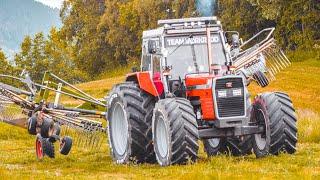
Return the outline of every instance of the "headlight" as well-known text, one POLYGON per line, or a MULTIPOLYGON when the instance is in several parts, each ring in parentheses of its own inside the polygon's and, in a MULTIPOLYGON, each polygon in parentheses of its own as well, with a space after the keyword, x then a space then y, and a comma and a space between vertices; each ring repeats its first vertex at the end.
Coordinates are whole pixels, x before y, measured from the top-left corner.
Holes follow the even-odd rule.
POLYGON ((240 89, 233 89, 232 92, 233 96, 242 96, 242 90, 240 89))
POLYGON ((223 98, 227 97, 227 91, 225 90, 222 90, 218 91, 218 96, 219 98, 223 98))

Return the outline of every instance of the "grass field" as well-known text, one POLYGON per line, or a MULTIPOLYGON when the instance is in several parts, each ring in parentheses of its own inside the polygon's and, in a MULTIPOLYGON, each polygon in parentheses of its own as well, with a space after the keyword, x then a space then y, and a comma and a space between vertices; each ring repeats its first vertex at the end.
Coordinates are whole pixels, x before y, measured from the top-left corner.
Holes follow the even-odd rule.
MULTIPOLYGON (((117 165, 113 164, 107 146, 107 140, 100 149, 95 151, 90 151, 83 148, 74 148, 69 156, 63 156, 58 153, 55 159, 49 159, 47 158, 42 161, 38 161, 35 156, 34 143, 35 137, 27 134, 26 130, 14 127, 6 124, 0 123, 0 179, 22 179, 26 178, 39 179, 53 179, 57 178, 78 179, 89 179, 93 178, 104 179, 149 179, 153 178, 182 179, 210 179, 243 178, 258 179, 262 178, 266 179, 271 178, 292 178, 296 179, 300 178, 313 179, 320 178, 320 80, 320 61, 312 60, 308 60, 295 63, 285 71, 278 74, 276 81, 272 82, 268 88, 263 89, 254 85, 250 87, 251 91, 254 94, 265 91, 272 91, 276 90, 288 92, 292 98, 299 118, 298 122, 299 136, 298 150, 296 154, 292 155, 283 154, 276 157, 272 156, 260 159, 256 159, 254 155, 243 157, 218 156, 213 158, 207 158, 202 148, 200 152, 200 158, 197 163, 183 166, 174 166, 162 168, 157 165, 150 165, 146 164, 140 165, 133 164, 127 165, 117 165)), ((82 89, 99 98, 103 98, 114 83, 121 81, 124 77, 120 76, 77 85, 82 89)), ((70 104, 75 103, 70 100, 70 104)))

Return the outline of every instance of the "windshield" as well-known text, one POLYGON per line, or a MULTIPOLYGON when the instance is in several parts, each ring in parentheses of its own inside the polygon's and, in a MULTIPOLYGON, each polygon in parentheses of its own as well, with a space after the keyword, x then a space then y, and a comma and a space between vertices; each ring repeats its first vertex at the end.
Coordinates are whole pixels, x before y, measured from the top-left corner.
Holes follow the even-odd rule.
MULTIPOLYGON (((198 35, 190 38, 189 36, 171 37, 167 37, 165 41, 168 52, 167 62, 168 66, 172 66, 171 75, 172 73, 172 79, 177 79, 181 78, 184 79, 186 74, 206 72, 209 72, 208 58, 207 45, 207 39, 205 35, 198 35)), ((220 37, 218 34, 211 34, 212 52, 212 58, 213 58, 212 62, 215 64, 219 64, 224 65, 226 61, 226 59, 220 37)))

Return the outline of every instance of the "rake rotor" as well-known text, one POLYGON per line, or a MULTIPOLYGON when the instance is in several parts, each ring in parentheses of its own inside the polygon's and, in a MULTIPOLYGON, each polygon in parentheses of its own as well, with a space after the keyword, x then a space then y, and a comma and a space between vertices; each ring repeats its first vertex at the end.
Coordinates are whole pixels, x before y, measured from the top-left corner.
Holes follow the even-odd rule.
POLYGON ((277 44, 275 39, 271 37, 271 36, 275 28, 269 28, 264 30, 263 30, 241 45, 239 48, 241 51, 232 57, 234 66, 236 67, 236 72, 244 74, 247 78, 256 80, 259 82, 267 81, 270 82, 276 79, 276 74, 290 65, 291 63, 289 60, 277 44), (270 32, 265 39, 251 47, 244 50, 241 49, 265 32, 270 32), (264 76, 259 74, 264 74, 264 76))
MULTIPOLYGON (((105 103, 90 96, 79 89, 68 83, 51 73, 46 73, 42 84, 33 83, 26 72, 22 72, 25 78, 21 78, 5 75, 0 75, 0 77, 11 78, 17 80, 26 84, 29 89, 28 91, 14 87, 0 82, 0 121, 10 124, 26 128, 29 128, 27 124, 33 116, 37 121, 37 132, 43 131, 44 121, 48 121, 53 126, 47 131, 54 132, 58 131, 51 128, 62 127, 62 134, 65 135, 71 136, 74 142, 73 145, 92 150, 99 149, 103 141, 103 135, 105 131, 102 123, 98 120, 105 116, 105 112, 95 111, 85 109, 65 107, 59 104, 60 96, 62 94, 91 104, 105 108, 105 103), (49 92, 55 92, 55 101, 52 103, 48 102, 49 92), (59 83, 54 83, 53 79, 59 80, 59 83), (40 93, 37 93, 37 87, 40 88, 40 93), (65 85, 69 87, 63 87, 62 85, 65 85)), ((53 135, 49 133, 51 137, 53 135)))

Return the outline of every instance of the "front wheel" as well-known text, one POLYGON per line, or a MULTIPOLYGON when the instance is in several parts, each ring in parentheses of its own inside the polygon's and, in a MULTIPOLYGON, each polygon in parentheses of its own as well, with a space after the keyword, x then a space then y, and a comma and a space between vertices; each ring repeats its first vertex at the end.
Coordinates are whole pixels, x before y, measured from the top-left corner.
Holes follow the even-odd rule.
POLYGON ((186 164, 189 160, 192 162, 196 161, 199 147, 198 142, 199 138, 198 131, 198 126, 196 121, 196 117, 194 113, 193 108, 188 100, 183 98, 167 98, 159 101, 156 105, 153 115, 152 127, 154 147, 155 152, 158 162, 161 166, 165 166, 177 164, 186 164))
POLYGON ((264 127, 263 133, 254 135, 253 142, 253 148, 255 153, 257 157, 262 157, 268 155, 268 154, 277 155, 281 152, 285 152, 291 154, 296 151, 297 135, 297 120, 294 107, 290 98, 287 94, 279 92, 273 93, 265 93, 256 97, 253 106, 253 112, 252 116, 251 121, 257 123, 257 125, 264 127))
POLYGON ((152 124, 152 114, 155 103, 155 99, 152 95, 148 94, 139 88, 138 85, 132 82, 127 82, 115 86, 110 93, 108 104, 108 113, 107 117, 109 124, 108 132, 109 142, 111 149, 111 154, 115 163, 122 164, 132 161, 139 163, 145 162, 152 163, 156 162, 155 156, 153 148, 151 122, 152 124))

